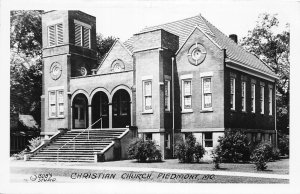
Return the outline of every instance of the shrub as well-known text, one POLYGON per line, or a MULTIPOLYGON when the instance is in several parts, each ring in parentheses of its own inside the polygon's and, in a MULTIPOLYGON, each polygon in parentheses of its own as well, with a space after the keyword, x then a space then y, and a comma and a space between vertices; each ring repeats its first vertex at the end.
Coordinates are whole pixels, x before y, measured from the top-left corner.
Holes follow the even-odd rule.
POLYGON ((280 154, 283 155, 289 155, 289 136, 285 135, 282 135, 282 136, 278 138, 278 147, 280 151, 280 154))
POLYGON ((267 162, 269 162, 272 158, 273 153, 273 149, 271 145, 268 143, 261 143, 254 149, 251 155, 251 159, 254 163, 258 171, 262 171, 266 169, 267 167, 267 162))
POLYGON ((31 138, 33 139, 29 140, 30 145, 28 145, 28 146, 30 150, 31 151, 32 151, 36 148, 41 144, 41 138, 39 137, 35 137, 37 138, 31 138))
POLYGON ((28 150, 26 149, 24 149, 24 150, 18 153, 16 153, 11 156, 13 160, 24 160, 24 156, 26 151, 28 150))
POLYGON ((250 152, 249 143, 246 134, 240 131, 235 130, 225 131, 225 135, 224 137, 220 137, 218 141, 219 143, 215 150, 215 154, 219 156, 223 163, 224 162, 234 162, 234 163, 242 161, 249 161, 250 159, 250 152))
POLYGON ((271 158, 273 161, 281 159, 280 158, 280 150, 275 148, 272 150, 272 157, 271 158))
POLYGON ((195 137, 191 134, 190 133, 187 137, 185 142, 183 141, 178 141, 178 142, 175 148, 175 154, 179 161, 179 162, 184 163, 199 162, 200 160, 203 156, 205 152, 204 148, 198 143, 196 143, 196 141, 195 137))
POLYGON ((216 152, 216 149, 212 151, 212 155, 213 161, 214 169, 220 169, 221 158, 220 157, 216 152))
POLYGON ((130 145, 128 149, 128 155, 130 159, 135 159, 139 162, 144 162, 161 161, 162 156, 160 151, 159 146, 155 145, 155 143, 154 141, 146 140, 146 141, 142 139, 137 139, 131 144, 130 145))

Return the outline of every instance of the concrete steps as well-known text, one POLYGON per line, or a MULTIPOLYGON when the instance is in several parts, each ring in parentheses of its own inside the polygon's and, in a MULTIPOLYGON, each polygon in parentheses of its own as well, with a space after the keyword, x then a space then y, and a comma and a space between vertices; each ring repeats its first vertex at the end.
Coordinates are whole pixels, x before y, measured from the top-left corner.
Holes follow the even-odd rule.
POLYGON ((122 136, 126 131, 126 129, 109 129, 107 130, 89 130, 89 136, 87 131, 83 132, 79 130, 73 131, 69 131, 61 136, 56 138, 53 142, 43 148, 37 153, 30 157, 29 161, 37 161, 60 162, 94 162, 94 152, 100 153, 114 143, 114 139, 122 136), (75 141, 75 147, 73 146, 75 141))

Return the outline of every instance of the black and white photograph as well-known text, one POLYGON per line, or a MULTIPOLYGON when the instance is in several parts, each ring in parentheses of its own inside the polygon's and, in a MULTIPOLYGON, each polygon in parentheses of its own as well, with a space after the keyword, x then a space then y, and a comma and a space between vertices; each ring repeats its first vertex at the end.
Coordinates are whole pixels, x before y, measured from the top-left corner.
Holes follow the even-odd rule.
POLYGON ((299 169, 298 145, 299 127, 297 120, 297 92, 297 77, 300 70, 297 64, 299 45, 299 33, 300 1, 184 1, 154 0, 136 1, 132 0, 118 1, 75 0, 45 1, 29 0, 25 2, 1 0, 0 5, 1 50, 4 86, 1 115, 3 119, 1 150, 2 156, 1 168, 0 193, 300 193, 296 186, 299 169))

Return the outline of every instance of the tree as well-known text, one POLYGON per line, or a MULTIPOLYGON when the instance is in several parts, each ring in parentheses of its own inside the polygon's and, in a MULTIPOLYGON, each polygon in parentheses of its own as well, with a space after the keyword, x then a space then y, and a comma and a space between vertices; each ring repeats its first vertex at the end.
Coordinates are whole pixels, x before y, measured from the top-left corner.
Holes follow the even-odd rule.
POLYGON ((116 38, 111 36, 105 37, 104 38, 102 34, 98 34, 96 35, 97 47, 97 61, 99 65, 103 59, 105 55, 110 49, 113 44, 116 40, 116 38))
POLYGON ((277 116, 278 130, 283 133, 288 133, 289 123, 289 92, 290 68, 289 55, 290 51, 289 44, 290 37, 289 28, 289 24, 287 24, 283 32, 277 33, 278 29, 279 21, 276 14, 272 15, 265 13, 259 16, 257 23, 254 29, 249 31, 247 36, 242 39, 241 44, 246 50, 258 56, 280 79, 276 81, 277 91, 277 116))
POLYGON ((10 116, 15 115, 19 113, 24 114, 31 114, 40 125, 40 109, 41 111, 40 97, 42 93, 42 34, 41 17, 42 11, 27 11, 19 10, 17 11, 11 11, 10 22, 10 49, 11 53, 10 60, 10 96, 11 100, 10 109, 10 116))

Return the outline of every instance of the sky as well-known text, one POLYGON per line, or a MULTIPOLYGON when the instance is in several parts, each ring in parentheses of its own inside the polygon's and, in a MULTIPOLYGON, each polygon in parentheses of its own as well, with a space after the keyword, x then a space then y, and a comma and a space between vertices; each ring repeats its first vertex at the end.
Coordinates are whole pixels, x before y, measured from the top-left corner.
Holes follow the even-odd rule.
POLYGON ((145 27, 166 23, 194 16, 200 14, 227 35, 232 34, 237 34, 239 38, 246 36, 248 31, 255 27, 259 14, 263 13, 278 14, 278 18, 280 23, 279 30, 284 29, 285 24, 291 20, 290 12, 293 4, 286 2, 274 2, 272 3, 263 1, 263 3, 247 1, 238 2, 236 1, 224 1, 220 2, 214 1, 162 1, 149 1, 137 2, 135 1, 102 3, 94 1, 90 3, 95 6, 82 7, 80 10, 95 16, 97 20, 97 33, 100 33, 105 36, 114 36, 124 41, 131 37, 133 34, 138 32, 145 27))

